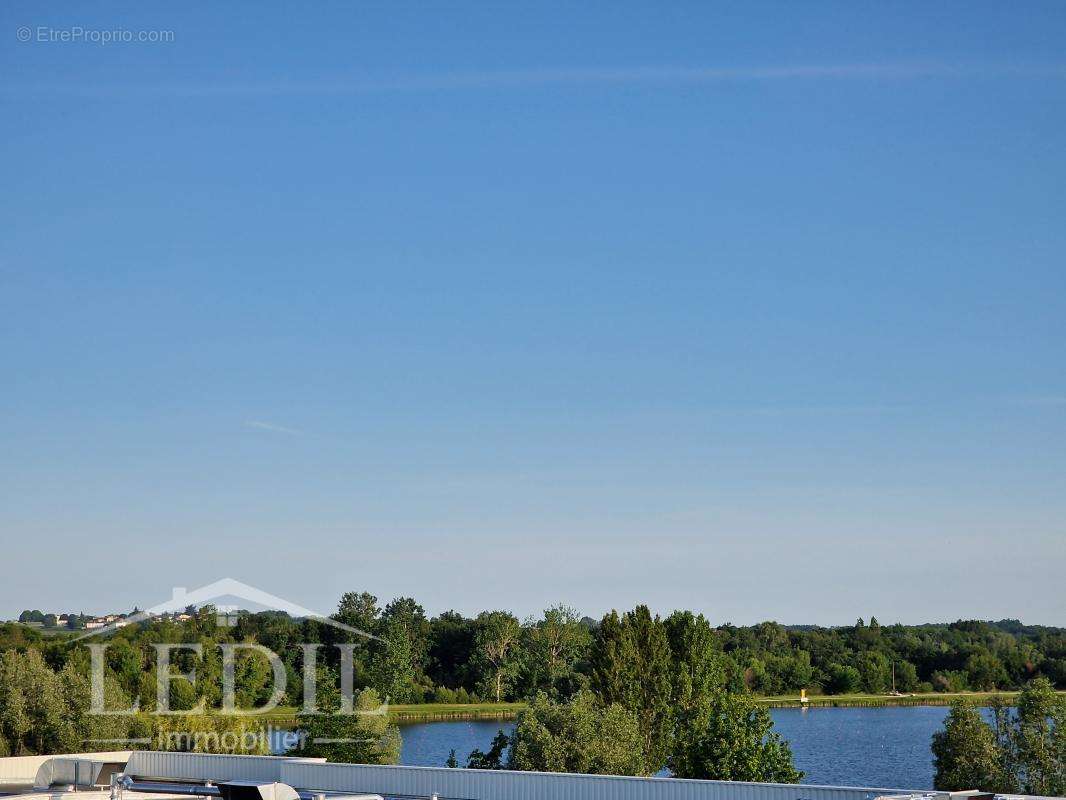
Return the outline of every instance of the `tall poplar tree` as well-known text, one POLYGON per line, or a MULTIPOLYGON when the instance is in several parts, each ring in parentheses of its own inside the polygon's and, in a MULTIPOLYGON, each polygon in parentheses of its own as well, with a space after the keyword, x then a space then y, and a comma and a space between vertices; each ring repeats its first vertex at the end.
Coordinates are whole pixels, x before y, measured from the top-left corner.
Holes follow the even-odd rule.
POLYGON ((620 617, 613 611, 603 619, 594 645, 592 659, 593 687, 605 705, 616 703, 634 714, 639 721, 644 758, 650 774, 665 766, 672 742, 672 669, 671 652, 664 624, 657 616, 653 617, 648 607, 642 605, 620 617))

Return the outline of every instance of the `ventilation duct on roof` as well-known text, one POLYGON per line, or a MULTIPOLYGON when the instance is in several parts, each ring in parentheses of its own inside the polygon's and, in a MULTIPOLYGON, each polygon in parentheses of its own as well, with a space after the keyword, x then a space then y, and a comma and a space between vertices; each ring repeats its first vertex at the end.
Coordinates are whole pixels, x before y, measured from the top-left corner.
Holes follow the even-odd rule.
POLYGON ((39 767, 34 780, 34 788, 47 788, 58 785, 67 785, 77 787, 93 787, 105 784, 113 772, 121 770, 124 766, 124 762, 79 758, 56 757, 47 760, 39 767))

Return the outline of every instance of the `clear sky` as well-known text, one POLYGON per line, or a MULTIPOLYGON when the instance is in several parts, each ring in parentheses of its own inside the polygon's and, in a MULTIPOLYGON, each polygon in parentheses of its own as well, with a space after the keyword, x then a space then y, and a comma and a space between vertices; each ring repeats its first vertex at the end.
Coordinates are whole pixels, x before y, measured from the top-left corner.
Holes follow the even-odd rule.
POLYGON ((117 4, 9 2, 0 7, 0 618, 26 607, 94 612, 149 605, 227 575, 325 611, 348 589, 417 597, 430 612, 506 607, 524 615, 563 600, 590 614, 637 603, 704 610, 713 621, 843 624, 874 613, 883 622, 1018 617, 1028 622, 1066 625, 1066 3, 314 3, 117 4), (169 36, 171 42, 85 42, 113 31, 169 36))

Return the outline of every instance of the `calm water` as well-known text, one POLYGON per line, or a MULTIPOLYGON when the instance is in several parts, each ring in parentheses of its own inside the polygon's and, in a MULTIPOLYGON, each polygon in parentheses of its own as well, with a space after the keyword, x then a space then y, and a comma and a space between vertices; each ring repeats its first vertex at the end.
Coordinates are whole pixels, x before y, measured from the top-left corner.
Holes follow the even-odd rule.
MULTIPOLYGON (((933 771, 929 744, 933 733, 940 728, 948 711, 947 707, 893 707, 889 708, 841 708, 775 709, 771 711, 777 731, 791 743, 797 767, 807 772, 803 783, 915 789, 932 788, 933 771)), ((451 749, 455 749, 461 765, 473 748, 487 750, 498 729, 511 731, 514 723, 507 721, 461 721, 412 724, 401 727, 403 743, 401 763, 407 765, 444 766, 451 749)))

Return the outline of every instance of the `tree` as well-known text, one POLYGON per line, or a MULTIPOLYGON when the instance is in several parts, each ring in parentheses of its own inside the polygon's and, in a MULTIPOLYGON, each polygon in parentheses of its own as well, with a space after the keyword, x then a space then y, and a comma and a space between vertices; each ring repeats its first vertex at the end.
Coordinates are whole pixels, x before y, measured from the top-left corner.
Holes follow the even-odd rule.
POLYGON ((497 702, 501 701, 508 686, 508 680, 515 672, 517 666, 516 651, 521 636, 521 627, 517 619, 508 612, 499 611, 481 613, 477 619, 477 630, 475 638, 475 648, 487 686, 497 702))
POLYGON ((476 688, 472 680, 471 664, 474 652, 476 627, 474 622, 455 611, 446 611, 430 622, 427 674, 436 685, 453 688, 465 687, 472 690, 476 688))
POLYGON ((644 759, 650 772, 655 773, 665 765, 672 745, 673 708, 672 655, 665 625, 658 616, 653 617, 646 606, 641 605, 619 618, 614 611, 603 618, 592 653, 592 685, 605 705, 616 703, 634 714, 641 725, 644 759))
POLYGON ((631 703, 632 687, 637 679, 636 670, 637 655, 634 650, 634 643, 631 636, 627 635, 617 611, 613 610, 601 620, 591 651, 591 673, 592 687, 604 703, 617 703, 628 707, 631 703))
MULTIPOLYGON (((0 659, 0 735, 10 753, 20 755, 83 751, 92 747, 91 739, 120 739, 127 735, 129 718, 121 716, 95 716, 90 714, 90 687, 88 679, 73 662, 68 662, 59 674, 52 671, 36 649, 21 653, 9 650, 0 659)), ((125 708, 128 701, 112 674, 106 673, 104 682, 105 704, 111 708, 125 708)))
POLYGON ((373 764, 394 764, 398 762, 400 751, 400 737, 398 727, 391 722, 375 689, 364 689, 353 699, 354 714, 335 714, 340 706, 340 696, 335 687, 328 686, 318 692, 319 713, 297 715, 297 724, 304 736, 296 754, 301 756, 324 757, 331 761, 373 764))
MULTIPOLYGON (((354 677, 357 685, 362 685, 369 681, 367 662, 373 658, 374 640, 362 635, 307 619, 304 624, 304 635, 302 640, 306 642, 320 642, 328 646, 323 649, 323 657, 333 668, 339 668, 340 651, 333 645, 350 644, 356 645, 352 653, 354 677)), ((365 592, 346 592, 341 598, 333 618, 344 625, 371 636, 379 634, 381 612, 377 596, 365 592)))
POLYGON ((872 694, 882 694, 889 688, 891 681, 891 666, 888 659, 883 652, 870 650, 860 654, 858 669, 861 677, 862 686, 865 691, 872 694))
POLYGON ((703 615, 694 615, 688 611, 676 611, 663 622, 670 650, 674 708, 680 713, 704 710, 712 694, 722 689, 725 683, 722 654, 718 650, 715 633, 703 615))
POLYGON ((1039 678, 1030 682, 1018 697, 1016 713, 1012 714, 1004 702, 994 703, 992 710, 993 725, 986 724, 977 710, 969 701, 959 700, 954 704, 943 729, 934 734, 932 746, 936 768, 935 786, 939 789, 958 790, 972 788, 1003 793, 1020 792, 1033 795, 1054 796, 1066 795, 1066 698, 1056 693, 1047 679, 1039 678))
POLYGON ((20 663, 22 656, 15 651, 10 650, 5 652, 0 660, 0 736, 5 737, 8 753, 18 756, 26 754, 27 747, 25 739, 30 730, 31 722, 20 663))
POLYGON ((334 618, 338 621, 367 633, 374 633, 381 612, 377 604, 378 598, 367 592, 346 592, 341 598, 334 618))
POLYGON ((428 641, 429 624, 422 606, 410 597, 402 597, 389 602, 381 616, 381 627, 396 626, 407 636, 411 662, 414 672, 421 673, 425 668, 429 642, 428 641))
POLYGON ((700 728, 682 739, 684 746, 676 747, 670 765, 676 777, 739 781, 798 783, 804 774, 795 768, 790 747, 773 729, 773 723, 768 712, 749 695, 740 693, 718 692, 714 697, 708 718, 700 728))
POLYGON ((500 729, 492 741, 489 751, 484 752, 479 749, 475 749, 468 755, 467 768, 474 769, 500 770, 504 768, 504 755, 510 744, 510 738, 500 729))
POLYGON ((643 758, 643 744, 640 726, 635 715, 618 704, 603 706, 591 692, 579 691, 569 702, 551 700, 544 692, 538 693, 528 708, 519 713, 506 765, 509 769, 597 774, 641 775, 653 772, 643 758))
POLYGON ((1009 682, 1009 678, 1001 661, 988 651, 972 654, 967 661, 965 669, 967 676, 968 682, 973 689, 981 691, 989 691, 1005 685, 1009 682))
POLYGON ((167 751, 240 755, 269 755, 271 742, 262 733, 260 725, 250 718, 227 715, 194 714, 181 716, 161 716, 151 719, 153 748, 167 751))
POLYGON ((139 648, 133 646, 125 637, 115 637, 106 650, 107 665, 115 674, 123 690, 127 695, 136 696, 139 685, 139 679, 144 667, 142 654, 139 648))
POLYGON ((829 679, 827 689, 833 694, 849 694, 857 692, 860 688, 862 683, 862 677, 857 669, 849 665, 831 664, 829 668, 829 679))
MULTIPOLYGON (((274 678, 272 665, 264 653, 246 649, 236 650, 234 662, 234 674, 236 691, 235 704, 240 708, 252 708, 270 699, 274 689, 274 678)), ((170 686, 181 685, 190 686, 186 681, 174 681, 170 686)), ((173 706, 177 708, 192 708, 195 704, 195 699, 192 706, 173 706)))
POLYGON ((579 688, 575 673, 579 661, 586 657, 591 638, 588 628, 581 624, 579 614, 573 609, 561 604, 545 610, 542 620, 527 622, 527 653, 530 664, 529 688, 545 692, 551 697, 568 696, 579 688))
POLYGON ((934 672, 932 676, 932 684, 935 690, 952 693, 968 691, 970 688, 966 673, 960 670, 943 670, 934 672))
POLYGON ((972 789, 987 791, 1005 791, 1005 777, 1002 770, 1002 758, 992 728, 982 720, 980 713, 970 700, 959 699, 953 702, 943 729, 933 734, 932 749, 935 770, 934 788, 946 791, 962 791, 972 789))
POLYGON ((4 654, 3 666, 0 670, 0 698, 4 698, 4 706, 11 705, 16 713, 6 715, 10 725, 5 735, 16 754, 39 754, 71 751, 62 747, 70 738, 67 732, 68 716, 57 677, 35 649, 22 654, 10 650, 4 654))
POLYGON ((918 672, 914 664, 906 660, 902 660, 895 664, 895 683, 897 690, 904 692, 913 692, 918 688, 919 682, 918 672))
POLYGON ((676 611, 664 623, 671 653, 672 669, 672 701, 675 728, 671 746, 670 764, 679 759, 678 754, 689 750, 694 744, 694 738, 702 735, 710 714, 715 693, 725 690, 725 675, 714 632, 705 618, 687 611, 676 611))
POLYGON ((404 624, 395 618, 383 623, 380 639, 374 641, 371 650, 371 662, 369 666, 372 683, 379 693, 387 702, 398 703, 407 702, 410 696, 414 673, 410 639, 404 624))
POLYGON ((628 709, 638 715, 644 740, 644 755, 649 772, 656 772, 665 765, 672 746, 671 738, 673 721, 672 716, 671 652, 665 627, 658 616, 653 617, 646 606, 641 605, 625 615, 625 623, 635 644, 634 649, 638 657, 636 672, 639 678, 635 686, 635 701, 628 709))
POLYGON ((761 659, 753 656, 748 659, 743 671, 743 687, 741 691, 745 690, 764 695, 774 693, 773 679, 768 670, 766 663, 761 659))
POLYGON ((811 687, 814 677, 814 670, 811 660, 811 655, 807 650, 799 649, 788 661, 784 677, 785 684, 784 689, 794 691, 811 687))
POLYGON ((1018 697, 1014 755, 1019 768, 1019 783, 1024 793, 1045 796, 1066 796, 1066 697, 1056 694, 1047 678, 1038 678, 1028 684, 1018 697))

